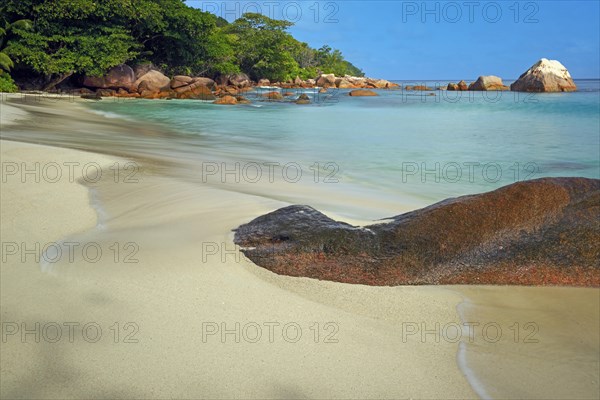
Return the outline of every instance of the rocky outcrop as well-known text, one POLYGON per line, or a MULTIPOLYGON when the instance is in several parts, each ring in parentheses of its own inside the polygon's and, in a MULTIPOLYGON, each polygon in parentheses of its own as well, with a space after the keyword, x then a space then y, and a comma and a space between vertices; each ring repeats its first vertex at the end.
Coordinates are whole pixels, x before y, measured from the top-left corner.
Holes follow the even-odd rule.
POLYGON ((450 91, 464 91, 468 90, 468 88, 467 83, 463 80, 461 80, 461 81, 455 84, 456 83, 449 83, 447 87, 447 90, 450 91))
POLYGON ((299 97, 295 102, 296 104, 301 105, 306 105, 311 103, 310 98, 308 95, 303 93, 299 97))
POLYGON ((140 94, 144 91, 152 92, 156 92, 160 91, 164 88, 170 88, 171 79, 166 76, 160 72, 155 70, 151 70, 136 80, 133 86, 140 94))
POLYGON ((510 87, 512 91, 533 92, 568 92, 578 90, 567 69, 559 61, 542 58, 518 78, 510 87))
POLYGON ((235 97, 228 95, 226 95, 214 101, 214 104, 227 105, 235 105, 239 102, 238 101, 235 97))
POLYGON ((181 87, 186 86, 192 83, 193 82, 193 78, 188 76, 174 76, 170 83, 171 88, 174 89, 181 87))
POLYGON ((414 86, 408 85, 409 86, 405 86, 405 90, 410 91, 432 91, 433 89, 424 85, 418 85, 414 86))
POLYGON ((235 242, 243 248, 244 254, 257 264, 279 274, 369 285, 434 284, 491 284, 600 286, 600 180, 580 178, 544 178, 512 184, 488 193, 449 199, 425 208, 390 218, 388 222, 359 227, 335 221, 308 206, 290 206, 260 217, 236 229, 235 242))
POLYGON ((320 75, 316 82, 317 86, 325 88, 334 87, 335 87, 336 78, 334 74, 323 74, 321 75, 320 75))
POLYGON ((257 86, 270 86, 271 83, 269 79, 260 79, 257 84, 257 86))
POLYGON ((134 66, 133 68, 135 76, 135 80, 139 79, 139 78, 147 73, 152 70, 158 70, 160 69, 153 65, 155 64, 149 63, 142 63, 144 64, 139 64, 134 66))
POLYGON ((354 90, 350 92, 349 91, 349 96, 358 97, 374 96, 378 96, 378 94, 377 93, 370 90, 358 89, 359 90, 354 90))
POLYGON ((134 85, 135 79, 135 74, 132 68, 127 65, 123 64, 118 66, 117 66, 110 69, 107 74, 101 77, 92 77, 86 76, 83 81, 83 85, 90 88, 107 89, 117 89, 122 88, 129 89, 134 85))
POLYGON ((283 97, 281 93, 276 91, 272 91, 274 92, 270 92, 262 94, 262 97, 268 99, 268 100, 277 101, 283 100, 283 97))
POLYGON ((469 85, 468 90, 475 91, 500 91, 509 90, 508 86, 504 85, 501 78, 496 76, 480 76, 476 81, 469 85))
POLYGON ((228 76, 228 80, 230 85, 235 87, 238 88, 243 88, 248 87, 252 85, 252 82, 247 74, 243 73, 239 73, 237 74, 233 74, 228 76))
POLYGON ((343 78, 338 79, 340 80, 336 80, 336 84, 337 88, 342 89, 350 89, 358 87, 347 79, 343 78))

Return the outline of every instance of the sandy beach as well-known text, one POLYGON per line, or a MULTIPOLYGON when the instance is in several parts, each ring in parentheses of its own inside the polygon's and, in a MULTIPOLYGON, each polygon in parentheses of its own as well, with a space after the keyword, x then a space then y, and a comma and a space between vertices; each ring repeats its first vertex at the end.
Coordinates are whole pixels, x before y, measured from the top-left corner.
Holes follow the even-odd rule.
MULTIPOLYGON (((394 398, 414 396, 460 398, 476 396, 456 364, 457 343, 422 343, 413 336, 403 343, 402 321, 459 321, 455 306, 462 300, 458 294, 443 288, 374 288, 278 277, 253 265, 238 255, 207 255, 203 263, 202 243, 232 248, 231 229, 252 217, 282 204, 260 198, 180 183, 152 176, 142 176, 137 184, 115 184, 109 175, 94 187, 109 219, 101 220, 90 204, 95 202, 84 185, 64 179, 56 183, 9 177, 2 184, 2 241, 30 245, 64 241, 99 244, 105 255, 93 263, 76 251, 72 262, 65 257, 55 262, 44 273, 34 256, 7 255, 2 264, 2 322, 7 331, 14 326, 34 330, 39 323, 39 335, 7 334, 2 345, 2 398, 394 398), (116 242, 122 247, 129 242, 137 244, 136 263, 128 263, 108 250, 116 242), (205 335, 221 325, 235 333, 205 335), (95 326, 102 328, 102 337, 92 344, 95 326), (62 330, 63 336, 53 344, 57 324, 62 330), (68 323, 76 323, 71 344, 68 323), (257 340, 257 325, 263 330, 257 340)), ((107 169, 120 159, 85 152, 1 141, 3 163, 98 163, 107 169)))
MULTIPOLYGON (((289 203, 208 185, 200 185, 160 173, 165 166, 141 159, 62 148, 8 140, 0 140, 2 165, 1 216, 2 221, 1 312, 2 325, 0 397, 5 398, 383 398, 537 398, 598 397, 598 309, 599 289, 483 287, 370 287, 279 276, 250 263, 233 245, 232 228, 289 203), (536 344, 523 343, 523 335, 514 343, 510 326, 519 321, 521 334, 528 335, 524 323, 535 322, 539 332, 536 344), (502 340, 494 342, 479 329, 492 322, 503 328, 502 340), (472 344, 463 329, 466 320, 480 324, 472 344), (517 377, 534 368, 536 377, 519 382, 517 377), (33 168, 39 162, 39 171, 23 175, 23 170, 33 168), (63 175, 58 180, 52 172, 56 165, 63 175)), ((44 104, 46 122, 68 132, 87 129, 82 120, 106 125, 106 135, 126 125, 89 113, 74 102, 44 104), (79 117, 70 121, 60 119, 75 114, 79 117)), ((2 135, 27 118, 26 107, 2 104, 2 135)))

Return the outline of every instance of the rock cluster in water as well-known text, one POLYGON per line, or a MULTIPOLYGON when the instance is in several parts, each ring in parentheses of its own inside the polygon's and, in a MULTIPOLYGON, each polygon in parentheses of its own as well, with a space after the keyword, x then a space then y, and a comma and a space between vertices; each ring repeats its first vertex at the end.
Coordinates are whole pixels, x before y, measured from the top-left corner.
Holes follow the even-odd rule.
MULTIPOLYGON (((79 93, 87 98, 95 99, 108 96, 154 99, 188 99, 213 100, 218 104, 245 104, 249 102, 242 94, 253 89, 264 89, 268 91, 257 95, 259 101, 283 101, 285 97, 295 97, 289 101, 299 104, 310 104, 310 99, 299 98, 297 93, 289 92, 282 94, 272 88, 288 89, 318 89, 320 93, 326 93, 330 89, 349 89, 352 96, 372 96, 377 94, 372 90, 385 89, 401 89, 400 85, 383 79, 348 76, 339 77, 332 74, 322 74, 314 79, 303 80, 298 77, 286 82, 274 82, 264 79, 254 82, 244 73, 218 76, 215 80, 205 77, 175 76, 171 79, 151 65, 138 66, 134 69, 126 65, 122 65, 112 68, 104 77, 85 77, 83 81, 84 88, 79 89, 79 93)), ((560 62, 545 59, 541 59, 528 70, 515 82, 511 85, 510 90, 516 91, 539 92, 574 91, 576 87, 568 71, 560 62)), ((437 89, 455 91, 490 91, 509 90, 500 77, 490 75, 481 77, 468 85, 464 80, 457 83, 451 83, 437 89)), ((406 85, 402 89, 409 91, 430 91, 434 89, 424 85, 406 85)))
POLYGON ((242 247, 245 255, 258 265, 279 274, 358 284, 378 285, 429 284, 495 284, 600 286, 600 180, 581 178, 544 178, 512 184, 488 193, 449 199, 422 209, 393 217, 389 221, 361 227, 335 221, 309 206, 289 206, 260 217, 238 228, 235 233, 235 242, 242 247))

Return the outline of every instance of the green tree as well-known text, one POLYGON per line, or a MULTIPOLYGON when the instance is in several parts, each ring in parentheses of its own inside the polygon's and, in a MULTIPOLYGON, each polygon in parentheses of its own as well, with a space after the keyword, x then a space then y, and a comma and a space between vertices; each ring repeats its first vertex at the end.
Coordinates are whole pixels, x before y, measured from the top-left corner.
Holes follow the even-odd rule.
POLYGON ((235 53, 240 65, 241 70, 247 72, 253 80, 257 80, 261 78, 265 78, 275 81, 282 81, 293 78, 299 73, 300 68, 292 54, 299 43, 286 30, 294 24, 287 21, 275 20, 261 14, 253 13, 247 13, 225 28, 226 32, 236 35, 237 39, 234 44, 235 53))
POLYGON ((6 50, 10 57, 14 58, 17 62, 46 77, 45 89, 49 89, 75 73, 100 76, 108 69, 136 57, 139 46, 127 30, 121 24, 124 18, 123 13, 127 12, 129 0, 107 0, 95 2, 91 0, 46 0, 44 1, 27 1, 21 4, 19 12, 27 15, 34 21, 33 30, 13 29, 19 40, 11 41, 6 50))
POLYGON ((325 45, 316 51, 316 56, 318 68, 322 70, 323 73, 333 73, 338 76, 350 75, 355 76, 364 76, 364 72, 346 60, 345 60, 341 51, 333 49, 329 45, 325 45))

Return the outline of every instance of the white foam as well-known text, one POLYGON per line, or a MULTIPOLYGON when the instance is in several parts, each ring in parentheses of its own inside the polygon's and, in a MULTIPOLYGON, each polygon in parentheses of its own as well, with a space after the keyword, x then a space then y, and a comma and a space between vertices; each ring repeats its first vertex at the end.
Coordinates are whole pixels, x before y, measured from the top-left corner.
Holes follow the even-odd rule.
MULTIPOLYGON (((464 376, 465 376, 470 386, 479 397, 484 400, 492 399, 492 396, 487 391, 482 381, 477 376, 474 370, 468 365, 467 354, 467 344, 463 340, 459 343, 459 347, 457 353, 457 363, 464 376)), ((472 304, 468 298, 464 297, 462 302, 457 305, 456 309, 463 326, 467 321, 464 314, 464 308, 468 307, 469 304, 472 304)), ((470 332, 463 332, 462 337, 469 337, 470 332)))

